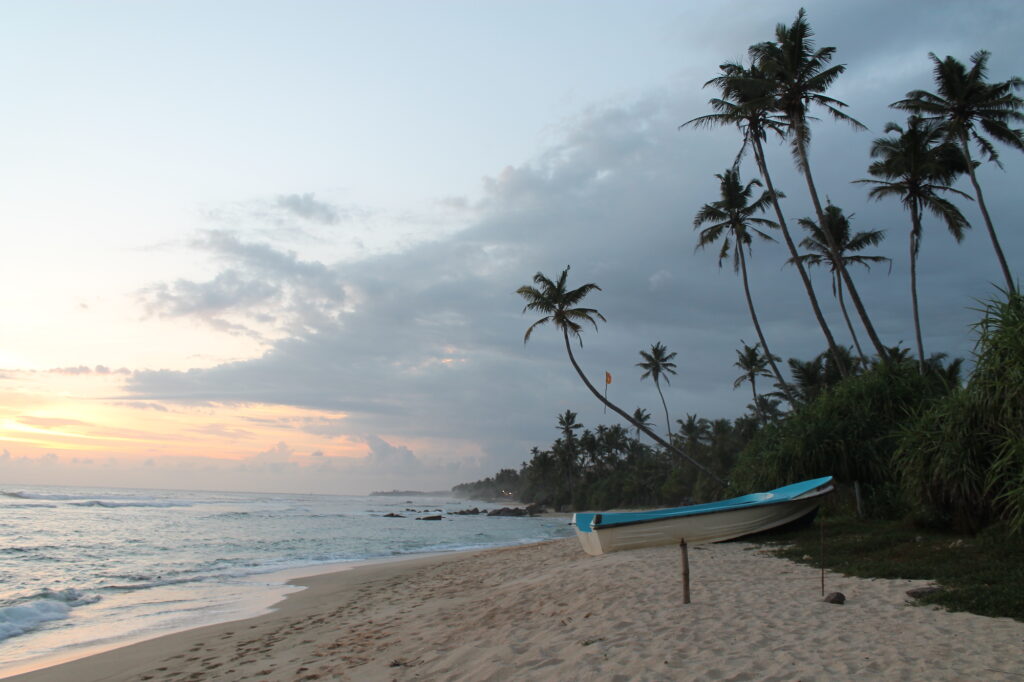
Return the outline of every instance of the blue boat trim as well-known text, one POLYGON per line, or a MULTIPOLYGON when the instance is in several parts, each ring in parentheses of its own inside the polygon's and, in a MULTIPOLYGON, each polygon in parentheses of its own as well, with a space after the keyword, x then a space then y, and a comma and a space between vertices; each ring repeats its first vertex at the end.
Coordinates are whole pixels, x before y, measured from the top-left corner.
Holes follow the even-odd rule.
POLYGON ((574 519, 577 529, 582 532, 590 532, 607 528, 652 522, 672 518, 717 513, 732 510, 783 503, 800 498, 813 497, 830 492, 833 488, 833 476, 827 476, 784 486, 767 492, 754 493, 716 502, 672 508, 638 512, 627 512, 575 513, 574 519))

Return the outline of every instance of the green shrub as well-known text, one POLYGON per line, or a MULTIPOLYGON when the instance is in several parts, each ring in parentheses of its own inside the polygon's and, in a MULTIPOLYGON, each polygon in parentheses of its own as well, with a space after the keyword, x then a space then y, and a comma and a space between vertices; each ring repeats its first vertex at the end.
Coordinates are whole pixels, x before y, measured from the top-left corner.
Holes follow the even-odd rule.
POLYGON ((897 466, 905 492, 916 502, 916 514, 925 521, 949 524, 974 533, 997 516, 1008 520, 1012 532, 1019 533, 1024 527, 1024 299, 1018 294, 1004 295, 1006 299, 995 299, 985 304, 983 318, 975 326, 978 337, 975 349, 975 368, 967 384, 918 414, 902 431, 897 456, 897 466))
MULTIPOLYGON (((759 432, 742 452, 732 476, 733 487, 742 491, 770 488, 824 475, 832 475, 841 483, 860 482, 867 503, 885 494, 883 507, 889 514, 898 504, 892 493, 892 484, 897 480, 892 467, 892 457, 897 445, 901 424, 912 411, 944 395, 948 388, 933 374, 922 376, 913 362, 883 362, 860 374, 839 382, 777 424, 770 425, 759 432)), ((869 508, 869 513, 879 513, 869 508)))

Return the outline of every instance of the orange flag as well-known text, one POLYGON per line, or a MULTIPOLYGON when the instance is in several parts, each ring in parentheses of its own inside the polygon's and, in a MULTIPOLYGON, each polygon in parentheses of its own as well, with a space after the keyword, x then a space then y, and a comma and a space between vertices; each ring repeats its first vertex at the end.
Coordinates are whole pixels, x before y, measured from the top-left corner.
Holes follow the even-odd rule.
POLYGON ((611 384, 612 382, 612 375, 608 372, 606 370, 605 375, 605 381, 606 385, 611 384))

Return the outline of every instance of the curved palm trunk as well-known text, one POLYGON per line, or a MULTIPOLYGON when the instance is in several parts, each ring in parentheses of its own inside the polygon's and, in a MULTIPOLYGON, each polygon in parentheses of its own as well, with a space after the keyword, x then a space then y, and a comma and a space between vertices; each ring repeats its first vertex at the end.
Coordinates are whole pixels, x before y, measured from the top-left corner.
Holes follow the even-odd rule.
MULTIPOLYGON (((820 226, 828 244, 832 260, 846 285, 848 291, 864 327, 880 359, 886 358, 886 348, 881 342, 877 335, 860 298, 852 279, 841 259, 837 245, 829 232, 824 229, 825 219, 811 171, 805 144, 802 140, 798 139, 797 148, 802 173, 805 179, 820 226)), ((844 366, 841 357, 833 353, 844 377, 848 376, 848 372, 844 366)))
MULTIPOLYGON (((753 305, 749 285, 744 251, 741 244, 737 244, 737 252, 740 258, 742 280, 746 299, 753 324, 761 345, 781 389, 790 403, 795 404, 792 397, 790 388, 782 376, 766 341, 753 305)), ((755 396, 755 407, 757 405, 755 396)))
POLYGON ((866 367, 867 359, 864 354, 847 311, 843 294, 843 283, 841 278, 836 278, 836 289, 839 305, 851 335, 852 340, 862 362, 866 367))
POLYGON ((770 194, 773 207, 786 244, 803 283, 817 321, 826 339, 830 353, 838 360, 840 356, 833 336, 822 313, 810 279, 802 263, 785 221, 778 199, 768 172, 760 139, 755 136, 753 140, 755 159, 761 175, 767 189, 770 194))
POLYGON ((966 161, 970 179, 975 191, 976 198, 1001 269, 1007 285, 1008 293, 1015 293, 1016 291, 1009 268, 999 242, 986 206, 981 188, 977 180, 969 146, 969 141, 965 132, 961 131, 960 137, 961 145, 966 161))
POLYGON ((655 379, 655 384, 662 402, 665 413, 669 443, 672 441, 672 436, 670 419, 666 401, 665 401, 659 382, 655 379))
POLYGON ((618 414, 636 428, 644 433, 655 442, 670 451, 684 458, 725 488, 728 488, 728 483, 684 453, 667 442, 650 429, 639 423, 623 410, 605 398, 593 385, 579 366, 572 352, 567 329, 563 329, 563 336, 568 356, 573 367, 586 386, 600 402, 618 414))
POLYGON ((911 290, 916 342, 917 346, 919 371, 922 376, 925 372, 924 354, 921 331, 916 281, 916 262, 919 244, 919 236, 921 232, 921 225, 919 208, 915 202, 911 207, 911 214, 913 225, 913 230, 910 240, 910 260, 911 290))

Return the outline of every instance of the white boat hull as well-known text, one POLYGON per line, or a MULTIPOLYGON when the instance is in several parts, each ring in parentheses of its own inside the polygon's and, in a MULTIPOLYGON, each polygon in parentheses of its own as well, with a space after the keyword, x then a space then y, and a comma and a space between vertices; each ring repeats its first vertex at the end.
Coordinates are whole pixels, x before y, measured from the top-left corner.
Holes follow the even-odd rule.
POLYGON ((821 500, 819 496, 803 499, 796 499, 781 503, 667 518, 597 529, 580 530, 577 526, 576 532, 584 550, 591 555, 663 545, 676 544, 685 539, 688 545, 723 541, 778 527, 799 519, 812 512, 819 506, 821 500))

